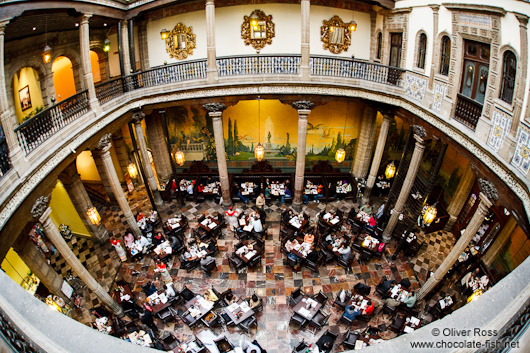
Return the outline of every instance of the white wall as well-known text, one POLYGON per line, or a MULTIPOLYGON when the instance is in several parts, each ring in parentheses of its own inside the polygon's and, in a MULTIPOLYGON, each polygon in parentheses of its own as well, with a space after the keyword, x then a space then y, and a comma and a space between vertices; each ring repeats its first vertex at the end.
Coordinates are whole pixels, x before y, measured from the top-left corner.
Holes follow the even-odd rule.
POLYGON ((508 13, 503 17, 501 17, 501 47, 505 45, 509 45, 516 50, 516 54, 519 58, 520 54, 520 41, 519 26, 519 22, 516 17, 513 13, 508 13))
POLYGON ((479 0, 481 1, 473 0, 402 0, 396 2, 395 7, 398 8, 402 8, 418 6, 426 6, 432 4, 442 5, 442 3, 446 4, 450 3, 455 4, 464 4, 477 5, 477 3, 484 5, 504 8, 507 11, 521 12, 522 13, 530 14, 530 4, 520 0, 479 0))
POLYGON ((417 8, 414 8, 409 15, 408 32, 407 54, 406 59, 406 69, 411 70, 416 68, 417 55, 416 50, 416 43, 418 39, 417 33, 423 30, 427 36, 427 45, 425 65, 425 70, 417 69, 423 73, 430 73, 424 71, 430 69, 432 58, 433 28, 433 10, 429 7, 421 7, 417 8))
POLYGON ((452 12, 446 8, 442 6, 440 6, 439 11, 439 16, 438 33, 436 36, 437 38, 439 33, 445 32, 449 34, 451 37, 452 31, 452 15, 451 17, 452 12))
POLYGON ((301 10, 300 5, 292 4, 285 5, 279 4, 261 4, 259 5, 251 5, 224 7, 216 9, 215 15, 216 39, 216 49, 218 57, 227 56, 256 54, 256 50, 250 45, 245 45, 244 41, 241 37, 241 26, 244 20, 244 15, 249 16, 255 10, 261 10, 267 15, 272 15, 272 21, 275 25, 275 35, 270 45, 266 45, 260 52, 260 54, 300 54, 301 50, 301 10))
POLYGON ((108 36, 109 40, 111 41, 110 46, 110 48, 108 54, 109 74, 113 76, 113 77, 120 76, 121 74, 120 69, 118 49, 118 44, 117 35, 116 33, 108 36))
POLYGON ((162 65, 166 62, 169 64, 184 61, 205 58, 207 53, 206 40, 206 16, 205 11, 198 11, 187 13, 161 19, 162 20, 151 21, 147 23, 147 42, 149 57, 149 62, 151 67, 162 65), (196 37, 196 47, 193 51, 193 54, 188 56, 186 60, 177 60, 171 57, 166 51, 166 47, 165 40, 160 39, 160 31, 164 28, 170 31, 180 22, 188 27, 192 26, 192 30, 196 37))
POLYGON ((368 60, 370 56, 371 32, 370 34, 371 22, 369 13, 357 12, 335 8, 331 8, 320 6, 311 6, 310 43, 310 52, 314 55, 322 55, 348 57, 355 56, 355 58, 368 60), (340 54, 333 54, 328 50, 324 50, 320 34, 320 28, 323 24, 323 20, 328 20, 335 15, 339 16, 346 23, 354 19, 357 24, 357 30, 351 34, 351 44, 347 51, 340 54))

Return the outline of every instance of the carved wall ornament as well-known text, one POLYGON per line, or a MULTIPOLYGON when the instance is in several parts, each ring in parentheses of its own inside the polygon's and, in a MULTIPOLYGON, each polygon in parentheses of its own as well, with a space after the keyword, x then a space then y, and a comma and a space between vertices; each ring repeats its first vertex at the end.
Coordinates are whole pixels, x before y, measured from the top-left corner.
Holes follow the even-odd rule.
POLYGON ((241 37, 244 41, 245 45, 251 45, 259 53, 267 44, 271 44, 272 40, 275 36, 275 26, 272 20, 272 15, 266 15, 262 10, 254 10, 250 16, 244 16, 244 20, 241 26, 241 37))
POLYGON ((301 101, 294 102, 291 104, 295 109, 300 110, 310 110, 314 107, 314 103, 310 101, 306 101, 303 100, 301 101))
POLYGON ((423 139, 424 138, 428 135, 427 134, 425 128, 419 125, 415 125, 413 126, 414 134, 416 135, 423 139))
POLYGON ((178 60, 182 60, 187 58, 188 56, 193 55, 193 51, 196 47, 196 36, 193 32, 192 27, 188 27, 181 23, 178 23, 169 33, 165 40, 166 44, 166 51, 170 56, 170 57, 178 60))
POLYGON ((495 202, 499 199, 497 190, 493 184, 489 181, 485 179, 481 178, 478 179, 480 189, 483 194, 486 195, 491 202, 495 202))
POLYGON ((321 27, 321 40, 323 43, 323 48, 335 54, 339 54, 344 51, 347 51, 351 43, 351 38, 350 23, 344 23, 340 17, 335 15, 329 20, 323 20, 323 24, 321 27))
POLYGON ((32 208, 31 213, 33 217, 37 219, 40 218, 45 211, 48 207, 49 203, 49 198, 46 196, 40 196, 35 202, 32 208))
POLYGON ((221 112, 225 110, 226 109, 226 105, 222 103, 208 103, 203 105, 203 108, 207 111, 211 113, 217 112, 221 112))
POLYGON ((97 145, 97 148, 101 149, 110 148, 112 135, 111 133, 105 133, 100 139, 97 145))

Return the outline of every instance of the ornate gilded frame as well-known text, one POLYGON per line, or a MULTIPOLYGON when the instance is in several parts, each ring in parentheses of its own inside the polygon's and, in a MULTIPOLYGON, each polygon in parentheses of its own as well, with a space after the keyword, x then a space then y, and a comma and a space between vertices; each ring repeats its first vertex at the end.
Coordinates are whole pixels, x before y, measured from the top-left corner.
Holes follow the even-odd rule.
POLYGON ((323 48, 335 54, 339 54, 344 51, 347 51, 351 43, 351 33, 349 29, 349 23, 344 23, 339 16, 335 15, 329 20, 323 20, 323 24, 321 27, 321 40, 323 43, 323 48), (333 43, 330 41, 331 33, 338 30, 343 30, 343 39, 342 43, 333 43))
POLYGON ((244 39, 245 45, 250 45, 259 52, 262 49, 268 44, 272 44, 272 38, 275 37, 275 26, 272 20, 272 15, 266 15, 263 11, 259 10, 255 10, 248 16, 244 16, 244 20, 241 26, 241 38, 244 39), (251 22, 256 19, 259 22, 265 22, 265 38, 252 38, 252 29, 251 22))
POLYGON ((166 43, 166 52, 173 58, 180 60, 186 59, 189 55, 193 55, 193 51, 196 47, 196 36, 193 32, 192 27, 188 27, 181 23, 178 23, 169 33, 168 37, 165 39, 166 43), (179 39, 185 38, 185 43, 186 43, 184 48, 179 48, 179 39))

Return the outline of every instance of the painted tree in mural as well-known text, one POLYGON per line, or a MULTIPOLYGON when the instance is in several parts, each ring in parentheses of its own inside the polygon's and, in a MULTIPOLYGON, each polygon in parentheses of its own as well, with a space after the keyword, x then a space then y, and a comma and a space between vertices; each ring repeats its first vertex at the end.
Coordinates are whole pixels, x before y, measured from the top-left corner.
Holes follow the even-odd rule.
POLYGON ((287 156, 291 154, 292 152, 289 140, 290 139, 290 135, 287 131, 286 136, 286 141, 285 145, 282 146, 281 145, 279 154, 282 156, 287 156))
POLYGON ((272 136, 270 131, 269 130, 267 137, 268 142, 270 145, 271 141, 271 138, 272 136))
POLYGON ((232 132, 232 124, 231 119, 229 116, 228 123, 228 137, 226 145, 226 150, 228 155, 232 155, 234 154, 234 150, 233 145, 234 147, 234 142, 232 132))
POLYGON ((234 152, 238 152, 240 150, 241 146, 241 141, 239 140, 238 133, 237 123, 237 119, 235 119, 234 122, 233 132, 234 148, 234 152))
POLYGON ((188 117, 188 111, 186 107, 180 106, 170 107, 166 109, 167 123, 168 130, 171 136, 170 140, 170 144, 179 146, 186 141, 186 137, 183 131, 183 127, 185 124, 188 117))

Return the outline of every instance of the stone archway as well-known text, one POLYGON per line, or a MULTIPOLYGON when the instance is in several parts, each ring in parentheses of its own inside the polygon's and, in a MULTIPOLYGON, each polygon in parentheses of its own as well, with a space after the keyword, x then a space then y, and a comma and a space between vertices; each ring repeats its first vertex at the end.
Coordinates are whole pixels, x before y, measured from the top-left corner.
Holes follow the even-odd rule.
POLYGON ((93 46, 90 48, 92 68, 92 73, 94 78, 94 82, 96 85, 105 82, 109 79, 108 58, 108 53, 104 52, 102 48, 98 46, 93 46), (97 55, 97 68, 95 64, 94 66, 93 54, 97 55), (99 75, 99 81, 97 79, 99 75))

